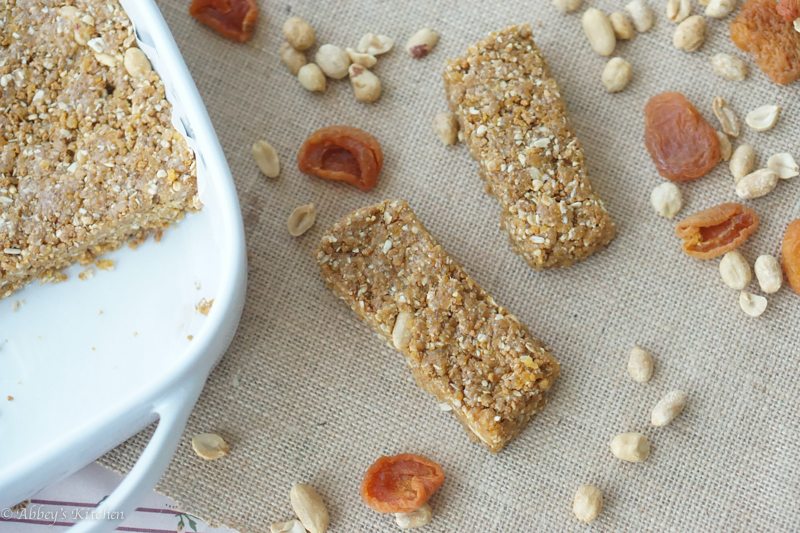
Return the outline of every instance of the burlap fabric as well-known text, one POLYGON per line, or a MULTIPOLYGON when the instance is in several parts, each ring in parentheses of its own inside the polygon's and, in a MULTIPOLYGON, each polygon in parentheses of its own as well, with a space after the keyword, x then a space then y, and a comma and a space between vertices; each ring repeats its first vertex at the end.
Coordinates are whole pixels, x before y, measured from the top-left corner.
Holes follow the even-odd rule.
MULTIPOLYGON (((649 204, 650 189, 662 182, 644 149, 642 110, 647 97, 665 90, 683 90, 710 121, 712 97, 723 94, 741 116, 758 105, 776 102, 784 107, 780 124, 771 133, 744 132, 741 139, 756 146, 762 166, 772 151, 798 151, 799 87, 775 87, 753 66, 746 82, 725 82, 713 76, 708 59, 716 52, 735 52, 724 21, 709 20, 709 37, 700 52, 689 54, 674 50, 662 0, 649 0, 657 10, 656 28, 618 46, 617 53, 634 64, 634 81, 623 94, 607 95, 599 79, 606 60, 592 53, 580 30, 580 15, 562 16, 546 0, 332 1, 294 0, 264 3, 255 39, 244 45, 227 42, 190 19, 184 1, 161 0, 161 6, 203 96, 237 181, 248 239, 250 277, 246 309, 236 339, 208 383, 160 489, 203 517, 248 531, 266 532, 270 522, 291 517, 288 488, 300 480, 315 484, 329 505, 333 532, 393 531, 393 518, 376 514, 359 501, 359 483, 365 469, 378 455, 417 451, 442 462, 448 481, 432 501, 435 517, 430 532, 563 531, 579 528, 569 509, 577 485, 594 482, 606 492, 605 511, 590 529, 598 531, 787 531, 800 529, 800 382, 799 297, 786 289, 771 297, 766 315, 754 320, 738 310, 738 295, 720 282, 716 261, 701 262, 682 255, 670 221, 656 217, 649 204), (496 456, 469 441, 461 426, 415 386, 401 356, 383 343, 322 285, 312 253, 324 228, 351 210, 387 198, 406 198, 436 238, 485 288, 547 342, 561 362, 563 375, 546 410, 503 452, 496 456), (431 131, 432 116, 446 107, 441 78, 443 64, 489 31, 528 21, 562 88, 575 129, 584 145, 591 178, 618 224, 619 236, 607 250, 570 269, 536 273, 511 251, 506 236, 498 227, 498 206, 485 192, 465 147, 444 148, 431 131), (383 32, 398 39, 396 50, 381 58, 375 70, 384 83, 384 97, 374 105, 355 103, 348 81, 333 82, 323 95, 306 93, 279 62, 280 26, 291 13, 305 17, 317 28, 318 41, 353 47, 364 32, 383 32), (299 174, 294 161, 300 143, 316 128, 340 122, 370 130, 383 144, 386 163, 378 187, 368 194, 299 174), (643 430, 653 441, 652 457, 644 464, 625 464, 611 456, 607 443, 616 432, 643 430), (676 387, 689 392, 689 407, 670 427, 649 428, 649 410, 664 393, 676 387), (217 430, 234 444, 230 456, 214 462, 202 462, 189 447, 191 434, 217 430), (650 384, 633 383, 625 372, 626 353, 635 342, 653 350, 658 366, 650 384), (261 177, 249 154, 252 142, 266 137, 282 156, 283 170, 276 182, 261 177), (425 25, 441 31, 441 42, 429 58, 413 62, 402 49, 406 38, 425 25), (316 227, 298 240, 287 235, 285 219, 294 206, 314 201, 319 211, 316 227)), ((760 253, 778 253, 780 239, 798 198, 798 181, 782 182, 773 194, 750 203, 762 217, 762 229, 742 250, 752 262, 760 253)), ((686 214, 737 197, 725 163, 701 181, 682 186, 686 214)), ((108 455, 104 463, 123 470, 132 465, 148 435, 141 435, 108 455)), ((622 8, 622 1, 591 1, 608 12, 622 8)))

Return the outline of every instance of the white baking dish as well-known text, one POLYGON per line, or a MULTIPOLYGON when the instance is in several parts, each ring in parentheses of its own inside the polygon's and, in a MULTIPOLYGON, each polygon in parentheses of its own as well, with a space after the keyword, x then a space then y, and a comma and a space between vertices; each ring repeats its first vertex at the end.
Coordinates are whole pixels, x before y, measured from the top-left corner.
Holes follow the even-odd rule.
POLYGON ((79 281, 80 266, 70 270, 68 282, 52 285, 32 285, 0 302, 0 509, 18 503, 46 485, 72 473, 159 418, 158 429, 137 464, 113 494, 104 501, 97 514, 111 519, 80 522, 75 531, 103 531, 112 529, 146 491, 150 491, 170 461, 189 414, 208 375, 232 339, 243 307, 246 278, 244 234, 235 188, 225 158, 198 93, 167 26, 152 0, 121 0, 137 31, 141 46, 163 80, 175 109, 174 122, 186 135, 195 152, 202 210, 166 231, 160 244, 151 240, 134 251, 125 248, 109 255, 116 265, 114 272, 99 271, 90 281, 79 281), (194 308, 202 297, 215 300, 207 317, 194 308))

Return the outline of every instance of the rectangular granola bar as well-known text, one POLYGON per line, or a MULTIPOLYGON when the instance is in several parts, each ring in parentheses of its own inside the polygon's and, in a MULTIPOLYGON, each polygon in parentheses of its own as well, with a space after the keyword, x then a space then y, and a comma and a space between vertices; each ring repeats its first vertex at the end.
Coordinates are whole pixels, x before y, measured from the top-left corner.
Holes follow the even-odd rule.
POLYGON ((496 32, 469 48, 465 56, 448 62, 444 76, 445 88, 450 107, 458 119, 471 154, 480 163, 480 172, 489 193, 498 199, 501 209, 501 225, 509 234, 512 248, 535 269, 566 266, 585 258, 610 242, 615 237, 615 227, 598 196, 594 193, 586 174, 583 150, 568 123, 565 106, 558 87, 533 39, 528 24, 496 32))
POLYGON ((456 264, 426 230, 405 201, 385 201, 379 204, 357 210, 332 227, 322 238, 318 259, 324 281, 362 319, 404 355, 418 384, 441 402, 446 403, 469 432, 492 451, 499 451, 526 426, 530 418, 544 406, 547 392, 559 374, 559 365, 541 341, 532 336, 516 317, 499 305, 456 264))
POLYGON ((171 125, 171 111, 162 82, 136 46, 132 25, 117 0, 104 1, 77 0, 68 4, 53 0, 17 0, 0 7, 2 61, 0 65, 0 270, 0 299, 34 279, 62 279, 61 269, 75 262, 90 262, 95 256, 130 241, 136 242, 182 218, 185 212, 199 209, 194 157, 185 140, 171 125))

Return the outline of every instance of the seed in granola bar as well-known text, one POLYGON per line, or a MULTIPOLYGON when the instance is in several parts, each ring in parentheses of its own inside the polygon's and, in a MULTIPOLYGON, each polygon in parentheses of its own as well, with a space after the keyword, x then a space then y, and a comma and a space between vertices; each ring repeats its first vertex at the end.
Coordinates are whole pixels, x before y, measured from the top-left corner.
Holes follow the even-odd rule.
POLYGON ((775 0, 747 0, 741 8, 730 27, 731 39, 742 50, 753 54, 756 62, 760 68, 773 82, 786 86, 800 78, 800 33, 794 30, 791 22, 782 17, 776 8, 775 0))
POLYGON ((382 456, 371 465, 365 474, 361 487, 361 496, 366 504, 379 513, 409 513, 421 508, 441 486, 445 479, 444 471, 440 465, 424 456, 413 454, 402 454, 393 456, 382 456))
POLYGON ((147 57, 142 50, 137 47, 131 47, 126 50, 124 56, 123 64, 129 75, 135 78, 143 77, 152 71, 152 67, 147 57))
POLYGON ((750 208, 738 203, 724 203, 699 212, 684 219, 676 226, 675 234, 683 240, 682 247, 686 254, 699 259, 711 259, 722 255, 741 246, 759 228, 759 218, 755 211, 750 208))
POLYGON ((651 97, 645 108, 645 144, 659 173, 668 180, 679 182, 693 180, 704 176, 718 164, 721 158, 719 141, 715 131, 683 94, 676 92, 667 92, 651 97))
POLYGON ((340 125, 321 128, 306 139, 298 154, 298 166, 301 172, 328 180, 345 182, 358 188, 363 191, 370 191, 377 183, 377 179, 383 165, 383 154, 379 143, 372 135, 358 128, 340 125))
POLYGON ((252 36, 259 13, 258 5, 256 0, 192 0, 189 10, 190 15, 222 36, 237 42, 247 42, 252 36))

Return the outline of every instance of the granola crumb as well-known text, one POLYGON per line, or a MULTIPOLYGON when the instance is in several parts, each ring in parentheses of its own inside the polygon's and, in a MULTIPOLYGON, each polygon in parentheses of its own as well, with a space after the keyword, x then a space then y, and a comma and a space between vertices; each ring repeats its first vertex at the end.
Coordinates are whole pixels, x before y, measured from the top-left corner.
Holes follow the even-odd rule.
POLYGON ((12 307, 12 312, 16 312, 24 305, 25 301, 26 300, 17 300, 13 302, 12 307))
POLYGON ((115 265, 115 261, 108 259, 99 259, 95 261, 95 265, 101 270, 109 271, 114 269, 115 265))
POLYGON ((15 399, 13 395, 7 395, 7 401, 14 401, 14 399, 15 399))
POLYGON ((190 334, 191 335, 187 335, 187 341, 192 341, 194 337, 194 336, 190 334))
POLYGON ((95 273, 94 269, 90 267, 85 269, 79 273, 78 277, 81 281, 85 281, 94 277, 95 273))
POLYGON ((209 299, 203 298, 196 304, 196 310, 203 315, 207 316, 211 309, 215 299, 209 299))

